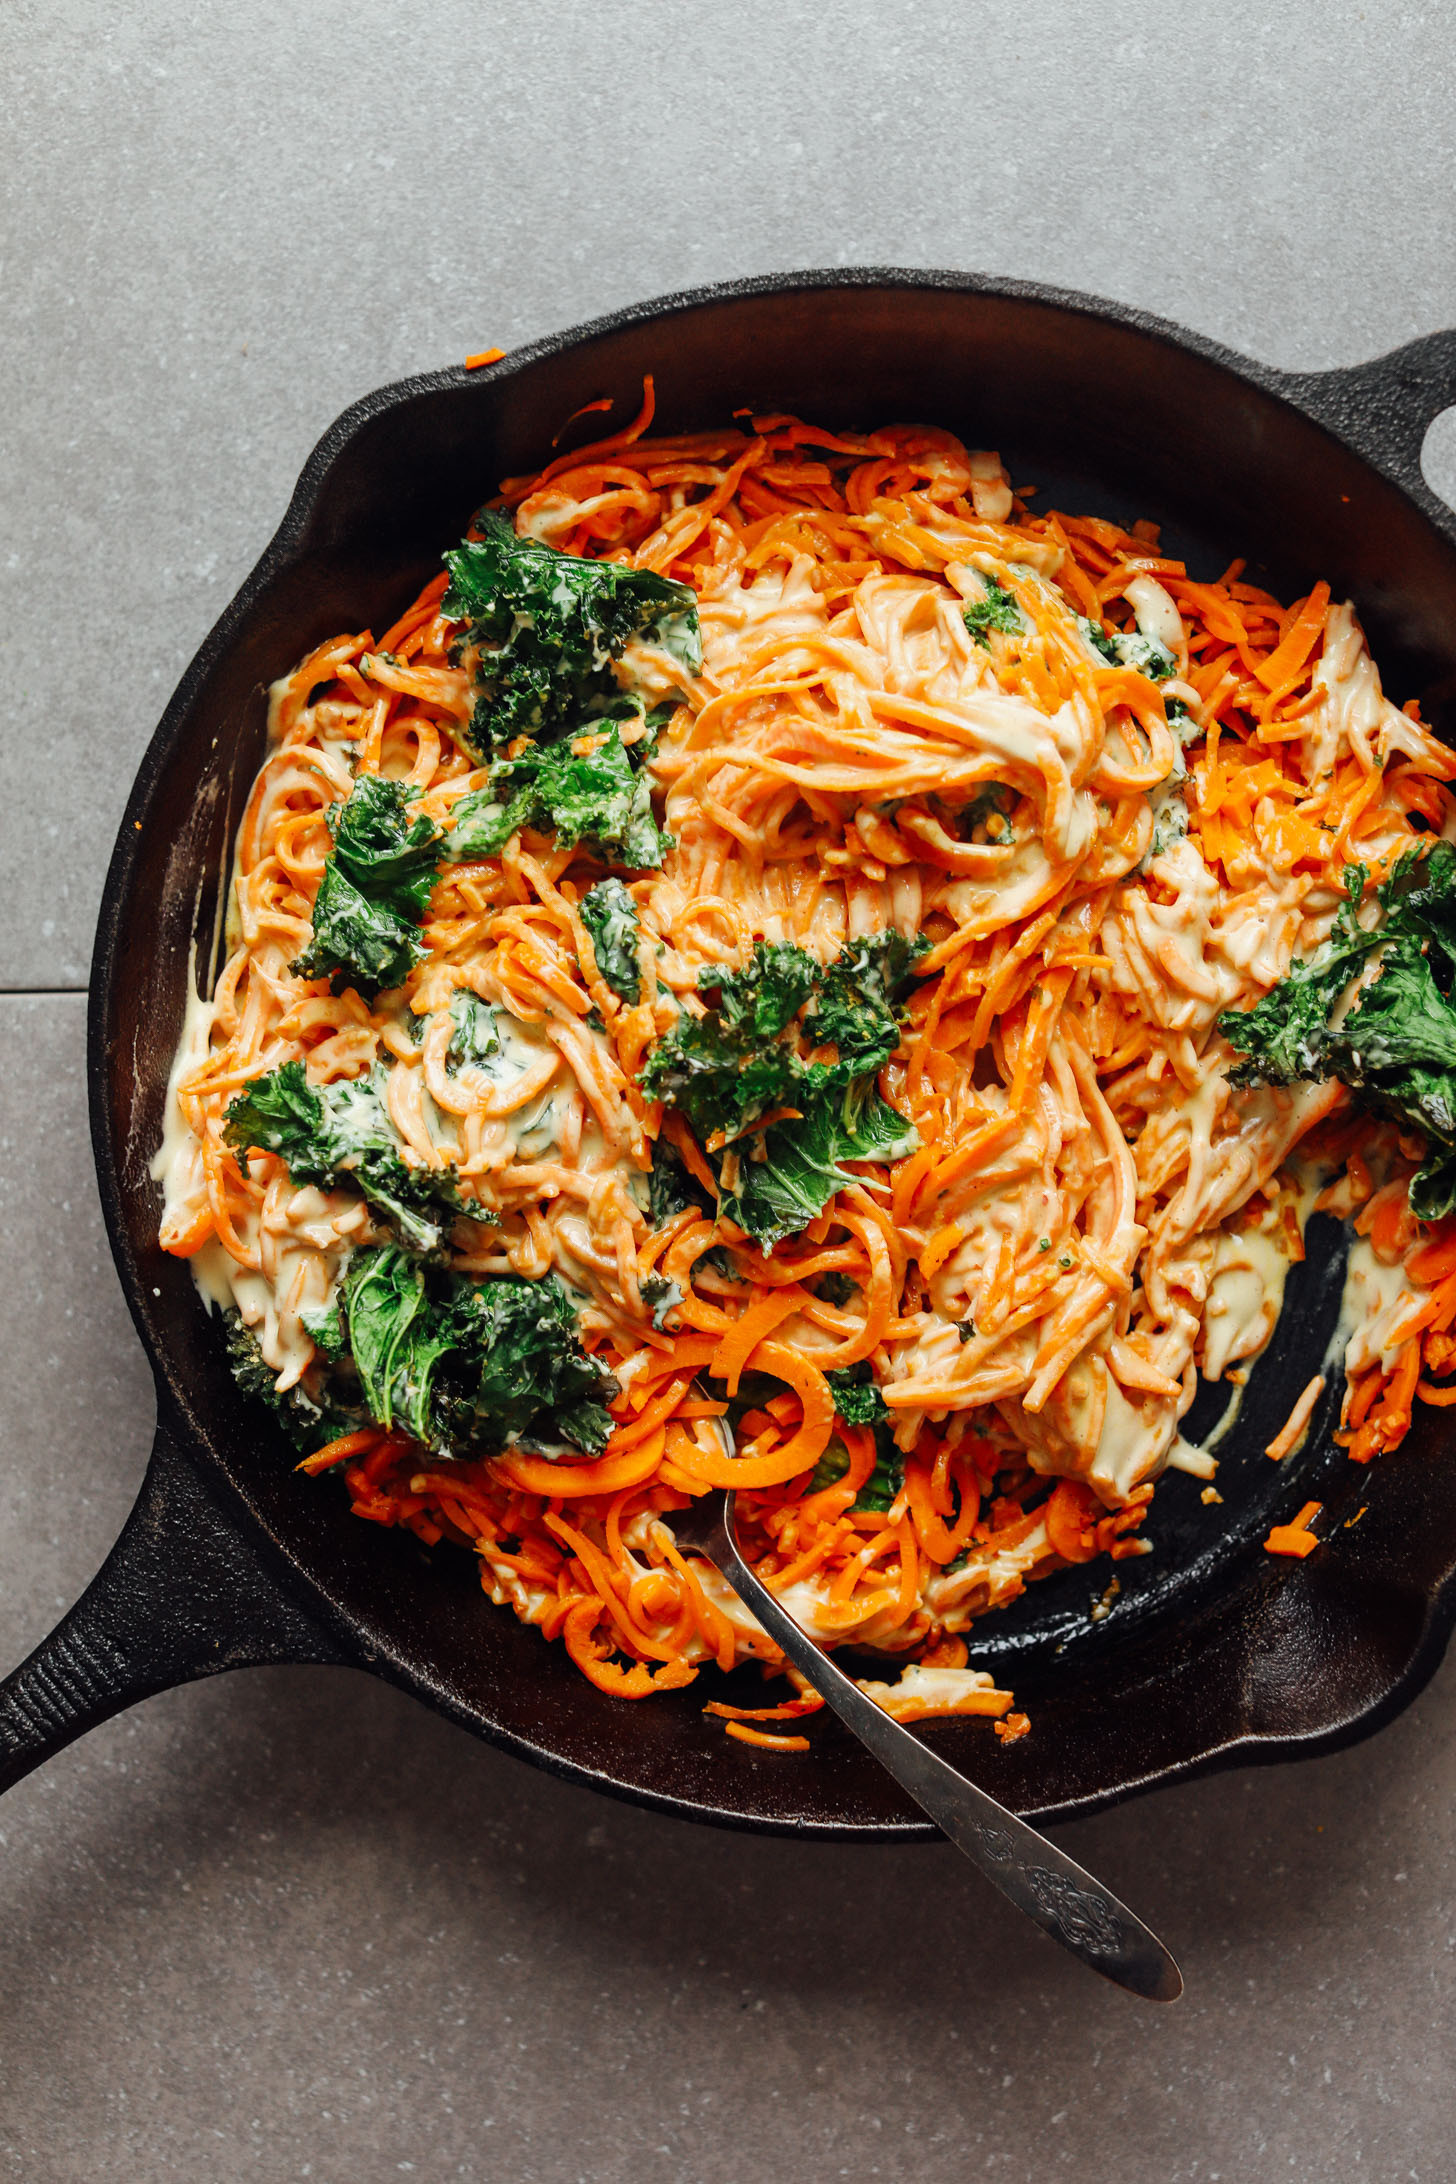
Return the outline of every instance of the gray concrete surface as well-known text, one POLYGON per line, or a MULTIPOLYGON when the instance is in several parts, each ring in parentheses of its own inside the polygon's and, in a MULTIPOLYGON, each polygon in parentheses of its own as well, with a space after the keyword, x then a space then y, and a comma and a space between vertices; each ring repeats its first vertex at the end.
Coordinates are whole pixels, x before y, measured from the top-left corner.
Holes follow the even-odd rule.
MULTIPOLYGON (((86 1580, 124 1514, 149 1441, 150 1395, 101 1238, 84 1130, 81 996, 101 875, 132 768, 178 672, 267 539, 307 450, 343 404, 377 382, 692 281, 796 265, 873 261, 970 266, 1082 286, 1163 312, 1283 366, 1348 363, 1456 319, 1454 19, 1438 7, 1113 5, 744 0, 733 10, 445 0, 10 3, 0 16, 4 533, 0 549, 0 1081, 0 1662, 18 1659, 86 1580)), ((0 1804, 0 2174, 39 2184, 181 2177, 380 2184, 409 2175, 602 2184, 987 2176, 1028 2184, 1073 2171, 1147 2184, 1450 2177, 1456 1717, 1451 1669, 1376 1742, 1327 1761, 1189 1786, 1068 1831, 1069 1847, 1129 1893, 1181 1953, 1191 1989, 1177 2012, 1147 2013, 1056 1959, 942 1852, 835 1852, 693 1832, 533 1777, 361 1677, 277 1670, 168 1695, 99 1732, 0 1804)), ((1432 479, 1456 494, 1456 417, 1429 444, 1432 479)))

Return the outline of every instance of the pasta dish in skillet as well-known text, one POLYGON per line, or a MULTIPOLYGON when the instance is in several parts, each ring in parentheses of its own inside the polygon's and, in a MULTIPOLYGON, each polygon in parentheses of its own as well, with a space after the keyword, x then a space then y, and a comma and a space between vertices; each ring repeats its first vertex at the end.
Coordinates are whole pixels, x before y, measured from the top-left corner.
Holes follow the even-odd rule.
MULTIPOLYGON (((490 1598, 541 1629, 604 1691, 636 1698, 776 1650, 712 1568, 681 1555, 660 1515, 714 1484, 738 1488, 740 1536, 763 1580, 821 1641, 883 1653, 886 1680, 865 1686, 902 1719, 978 1712, 1015 1737, 1027 1723, 968 1653, 969 1626, 1057 1568, 1142 1554, 1156 1479, 1171 1463, 1213 1480, 1215 1460, 1178 1431, 1200 1378, 1240 1381, 1269 1338, 1316 1206, 1352 1220, 1340 1438, 1360 1462, 1394 1446, 1456 1365, 1456 855, 1448 845, 1456 756, 1385 696, 1354 613, 1322 584, 1285 606, 1230 569, 1206 582, 1160 552, 1157 529, 1041 510, 989 454, 928 426, 833 434, 785 416, 742 415, 720 431, 651 438, 652 388, 633 426, 510 482, 394 629, 327 641, 273 687, 268 748, 237 838, 225 964, 210 998, 193 997, 169 1092, 161 1237, 224 1312, 234 1372, 299 1441, 305 1472, 338 1471, 358 1516, 471 1550, 490 1598)), ((714 1708, 742 1741, 800 1749, 791 1721, 822 1702, 791 1687, 778 1705, 714 1708)), ((1276 1553, 1313 1548, 1313 1503, 1269 1536, 1276 1553)), ((1324 1382, 1303 1389, 1273 1455, 1298 1444, 1324 1382)))

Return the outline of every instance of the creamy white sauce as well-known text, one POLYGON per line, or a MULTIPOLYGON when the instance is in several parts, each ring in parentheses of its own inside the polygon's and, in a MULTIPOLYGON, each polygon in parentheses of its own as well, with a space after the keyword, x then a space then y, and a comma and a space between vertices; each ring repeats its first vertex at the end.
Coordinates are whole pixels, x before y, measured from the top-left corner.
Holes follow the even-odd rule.
POLYGON ((1411 1286, 1403 1265, 1386 1266, 1377 1256, 1368 1238, 1359 1236, 1351 1243, 1339 1318, 1325 1361, 1327 1367, 1343 1356, 1346 1372, 1355 1376, 1379 1360, 1384 1371, 1392 1370, 1405 1335, 1403 1330, 1413 1302, 1411 1286))
POLYGON ((1124 596, 1133 609, 1140 634, 1158 645, 1176 660, 1185 641, 1185 631, 1180 612, 1171 596, 1156 579, 1148 575, 1139 575, 1124 587, 1124 596))
POLYGON ((1205 1448, 1194 1445, 1178 1433, 1166 1456, 1166 1468, 1183 1472, 1210 1481, 1217 1472, 1217 1459, 1205 1448))
POLYGON ((195 987, 195 942, 189 952, 187 994, 182 1031, 168 1079, 164 1106, 163 1135, 150 1164, 150 1178, 164 1187, 164 1218, 199 1203, 203 1197, 197 1143, 182 1114, 177 1095, 178 1085, 201 1064, 207 1055, 215 1004, 202 998, 195 987))
POLYGON ((912 1662, 903 1668, 894 1684, 860 1679, 859 1688, 888 1711, 894 1713, 899 1705, 908 1702, 939 1708, 952 1707, 974 1695, 995 1688, 994 1678, 986 1672, 964 1667, 937 1667, 912 1662))
POLYGON ((1201 1368, 1206 1379, 1222 1380, 1229 1366, 1255 1357, 1267 1344, 1281 1311, 1290 1260, 1275 1238, 1261 1229, 1249 1228, 1219 1237, 1204 1313, 1201 1368))
POLYGON ((1177 1415, 1170 1403, 1151 1400, 1135 1406, 1109 1373, 1105 1411, 1097 1446, 1088 1474, 1090 1482, 1105 1495, 1123 1504, 1133 1487, 1162 1470, 1177 1433, 1177 1415))

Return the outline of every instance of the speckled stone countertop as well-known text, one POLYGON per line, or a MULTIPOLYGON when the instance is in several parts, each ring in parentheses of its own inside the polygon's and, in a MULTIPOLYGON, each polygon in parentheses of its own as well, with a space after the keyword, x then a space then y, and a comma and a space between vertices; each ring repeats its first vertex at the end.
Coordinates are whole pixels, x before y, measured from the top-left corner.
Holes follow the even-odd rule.
MULTIPOLYGON (((152 1396, 104 1245, 84 1125, 84 982, 102 876, 131 772, 176 677, 271 533, 306 453, 338 410, 372 385, 675 287, 746 272, 852 262, 963 266, 1088 288, 1165 314, 1280 366, 1352 363, 1456 319, 1454 17, 1428 7, 1119 5, 1023 0, 1012 10, 907 0, 745 0, 728 12, 572 0, 136 1, 13 0, 1 17, 5 464, 0 769, 0 1664, 18 1660, 89 1578, 131 1502, 150 1440, 152 1396)), ((1308 2184, 1451 2177, 1447 2065, 1456 2031, 1456 1674, 1449 1665, 1395 1726, 1338 1757, 1186 1785, 1064 1831, 1065 1843, 1167 1935, 1190 1983, 1177 2010, 1154 2013, 1093 1981, 1030 1934, 946 1849, 827 1849, 692 1830, 533 1775, 360 1674, 260 1671, 165 1695, 95 1733, 0 1802, 0 2175, 38 2184, 133 2180, 500 2178, 531 2184, 995 2179, 1031 2184, 1071 2172, 1156 2184, 1293 2176, 1308 2184)), ((1431 480, 1456 498, 1456 414, 1427 443, 1431 480)))

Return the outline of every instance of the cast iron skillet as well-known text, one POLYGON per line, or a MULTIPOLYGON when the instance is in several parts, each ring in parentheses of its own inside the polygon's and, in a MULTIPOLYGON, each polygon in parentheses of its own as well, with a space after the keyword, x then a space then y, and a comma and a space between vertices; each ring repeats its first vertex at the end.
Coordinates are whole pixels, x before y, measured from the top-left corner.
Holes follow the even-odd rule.
MULTIPOLYGON (((731 1743, 701 1711, 708 1683, 636 1706, 602 1697, 555 1647, 484 1600, 469 1558, 359 1523, 334 1484, 301 1480, 266 1412, 238 1397, 187 1268, 156 1249, 157 1193, 148 1175, 194 950, 201 978, 214 961, 228 846, 264 741, 263 686, 331 632, 391 623, 502 476, 536 467, 579 406, 605 394, 629 418, 652 371, 663 426, 709 426, 748 404, 847 427, 916 418, 999 448, 1049 505, 1156 519, 1199 574, 1216 575, 1236 553, 1284 597, 1323 574, 1357 603, 1391 692, 1456 736, 1456 520, 1423 485, 1418 457, 1427 424, 1456 394, 1456 333, 1433 335, 1369 365, 1320 375, 1280 375, 1161 322, 1074 294, 958 275, 869 270, 757 279, 667 298, 541 343, 473 376, 456 367, 378 391, 343 415, 311 457, 278 534, 188 670, 141 764, 106 883, 94 961, 88 1070, 101 1200, 125 1293, 157 1378, 158 1439, 138 1503, 110 1559, 74 1610, 0 1690, 0 1789, 106 1716, 151 1692, 223 1669, 280 1660, 357 1665, 389 1678, 487 1739, 562 1775, 690 1818, 822 1836, 908 1838, 934 1834, 857 1744, 820 1729, 812 1757, 788 1761, 731 1743)), ((1066 1572, 983 1626, 977 1652, 1033 1711, 1035 1734, 1004 1749, 975 1721, 928 1732, 993 1792, 1030 1816, 1066 1816, 1215 1764, 1325 1749, 1370 1731, 1405 1704, 1433 1671, 1456 1615, 1456 1500, 1438 1414, 1422 1412, 1404 1450, 1365 1472, 1331 1449, 1325 1417, 1303 1457, 1275 1467, 1259 1453, 1325 1348, 1341 1284, 1338 1233, 1312 1252, 1219 1472, 1222 1507, 1204 1506, 1199 1482, 1171 1475, 1160 1488, 1150 1529, 1158 1553, 1117 1566, 1123 1589, 1100 1621, 1088 1612, 1106 1573, 1066 1572), (1340 1526, 1307 1563, 1272 1560, 1258 1542, 1312 1492, 1340 1526)))

